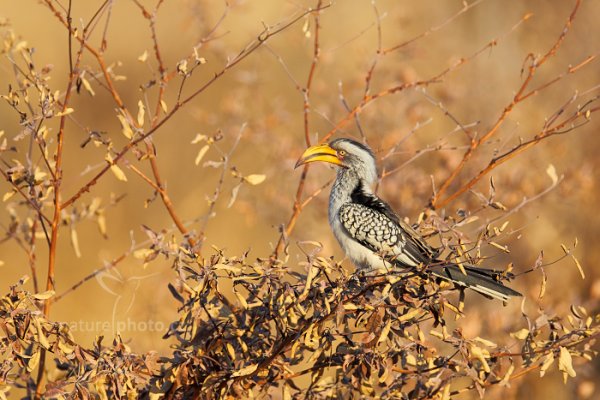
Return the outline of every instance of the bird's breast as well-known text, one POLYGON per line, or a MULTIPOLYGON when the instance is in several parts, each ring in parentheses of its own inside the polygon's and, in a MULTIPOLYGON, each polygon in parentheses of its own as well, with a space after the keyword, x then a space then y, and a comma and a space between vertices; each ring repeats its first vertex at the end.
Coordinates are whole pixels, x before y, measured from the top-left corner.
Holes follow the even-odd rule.
POLYGON ((336 210, 330 210, 329 220, 333 233, 345 254, 355 265, 358 268, 368 270, 388 270, 390 267, 390 263, 385 261, 377 254, 352 238, 340 221, 339 208, 336 210))

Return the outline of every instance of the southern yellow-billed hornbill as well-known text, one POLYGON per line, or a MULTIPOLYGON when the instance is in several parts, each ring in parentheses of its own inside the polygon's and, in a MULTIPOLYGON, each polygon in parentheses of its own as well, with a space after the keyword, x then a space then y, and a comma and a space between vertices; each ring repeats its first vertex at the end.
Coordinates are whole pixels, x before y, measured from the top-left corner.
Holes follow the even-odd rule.
POLYGON ((511 296, 521 296, 521 294, 503 285, 499 279, 499 272, 462 263, 462 270, 458 265, 438 258, 439 252, 429 246, 419 234, 396 215, 389 205, 376 196, 371 188, 377 178, 377 169, 373 152, 368 146, 347 138, 342 138, 323 145, 319 145, 308 148, 297 162, 296 166, 318 161, 330 163, 338 166, 337 176, 332 188, 329 201, 329 222, 335 236, 346 254, 357 267, 372 270, 395 266, 420 270, 463 287, 469 288, 487 297, 505 301, 511 296))

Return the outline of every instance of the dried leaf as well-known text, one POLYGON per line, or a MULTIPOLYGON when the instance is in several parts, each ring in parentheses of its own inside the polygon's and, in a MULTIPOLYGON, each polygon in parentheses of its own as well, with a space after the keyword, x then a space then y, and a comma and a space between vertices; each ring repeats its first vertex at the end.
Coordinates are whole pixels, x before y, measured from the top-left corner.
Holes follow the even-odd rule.
POLYGON ((540 368, 540 377, 543 377, 550 366, 553 364, 554 360, 554 354, 552 353, 548 353, 544 358, 544 360, 540 368))
POLYGON ((31 372, 36 369, 39 363, 41 352, 37 350, 31 357, 27 363, 27 372, 31 372))
POLYGON ((523 328, 516 332, 509 334, 513 337, 520 340, 524 340, 528 335, 529 334, 529 330, 525 328, 523 328))
POLYGON ((244 376, 248 375, 256 371, 258 367, 258 364, 251 364, 232 373, 230 377, 235 377, 244 376))
POLYGON ((540 292, 538 298, 541 300, 545 294, 547 281, 547 276, 543 268, 540 268, 540 270, 542 274, 542 280, 540 288, 540 292))
POLYGON ((143 126, 144 124, 145 111, 145 107, 142 101, 140 99, 138 102, 138 106, 137 123, 139 127, 143 126))
POLYGON ((43 348, 48 349, 51 347, 49 342, 43 331, 40 320, 38 318, 34 318, 34 323, 36 327, 37 334, 37 338, 39 343, 43 348))
POLYGON ((515 369, 514 365, 512 364, 511 364, 507 371, 505 375, 500 382, 500 386, 508 386, 510 378, 515 369))
POLYGON ((145 50, 144 51, 138 58, 137 57, 138 61, 142 62, 142 63, 146 61, 148 57, 148 52, 149 51, 145 50))
POLYGON ((70 234, 71 243, 75 252, 77 258, 81 258, 81 254, 78 239, 78 235, 76 229, 72 226, 71 225, 70 234))
POLYGON ((2 197, 3 202, 5 202, 11 198, 17 192, 13 190, 11 190, 3 195, 3 199, 2 197))
POLYGON ((243 179, 247 182, 252 185, 257 185, 263 182, 266 178, 266 176, 262 174, 252 174, 247 176, 243 179))
POLYGON ((383 342, 387 340, 388 335, 391 329, 392 320, 390 318, 384 327, 381 331, 381 333, 377 342, 378 344, 383 342))
POLYGON ((81 81, 85 90, 89 93, 92 97, 95 96, 95 92, 91 86, 91 85, 87 79, 83 76, 81 76, 81 81))
POLYGON ((184 60, 179 61, 176 65, 176 69, 177 73, 181 75, 185 75, 188 73, 187 64, 187 60, 184 59, 184 60))
POLYGON ((39 300, 45 300, 51 298, 53 295, 54 297, 55 291, 53 290, 49 290, 44 292, 43 292, 32 295, 33 298, 39 300))
POLYGON ((233 290, 236 297, 241 306, 244 310, 248 308, 248 304, 246 300, 242 294, 235 289, 235 287, 234 286, 233 290))
POLYGON ((112 164, 110 168, 113 173, 116 177, 118 179, 122 181, 127 181, 127 178, 124 172, 115 164, 112 164))
POLYGON ((68 115, 74 112, 74 109, 72 108, 66 108, 65 110, 60 112, 56 114, 55 113, 55 117, 60 117, 68 115))
POLYGON ((310 24, 310 19, 307 17, 304 22, 303 26, 302 27, 302 31, 307 39, 311 37, 310 24))
POLYGON ((209 147, 208 143, 207 145, 204 145, 199 151, 196 157, 195 161, 195 165, 199 165, 202 159, 205 155, 209 148, 209 147))
POLYGON ((232 360, 235 360, 236 358, 235 354, 235 350, 233 346, 233 345, 229 342, 226 343, 226 348, 228 353, 232 360))
POLYGON ((471 344, 470 348, 472 357, 473 357, 479 360, 482 364, 483 368, 486 373, 489 373, 491 370, 489 365, 486 359, 490 357, 490 355, 488 351, 477 346, 471 344))
POLYGON ((155 253, 155 251, 150 249, 140 249, 133 252, 133 254, 134 258, 142 260, 144 260, 149 256, 155 253))
POLYGON ((556 184, 558 181, 558 177, 556 173, 556 170, 553 164, 549 164, 546 170, 546 172, 551 179, 553 184, 556 184))
POLYGON ((559 369, 564 372, 564 380, 566 383, 567 375, 571 377, 575 377, 576 373, 572 365, 572 358, 567 348, 563 347, 560 347, 560 352, 558 365, 559 369))
POLYGON ((485 346, 490 348, 494 348, 497 347, 497 344, 493 342, 486 339, 479 337, 477 337, 473 339, 473 340, 478 342, 485 346))
POLYGON ((406 313, 402 315, 398 318, 398 321, 402 322, 410 320, 417 316, 422 311, 418 308, 412 308, 411 310, 406 313))
MULTIPOLYGON (((584 278, 585 280, 585 274, 581 265, 578 260, 574 255, 571 250, 567 248, 564 244, 561 244, 561 247, 565 254, 570 256, 574 261, 583 280, 584 278)), ((577 242, 577 240, 575 244, 576 246, 577 242)))
POLYGON ((207 140, 207 136, 202 134, 198 133, 191 142, 191 144, 196 144, 203 141, 207 140))
POLYGON ((98 228, 103 237, 107 238, 106 218, 103 213, 102 213, 97 216, 97 222, 98 228))
POLYGON ((133 136, 133 132, 128 121, 127 120, 122 114, 117 114, 117 118, 118 118, 121 124, 122 128, 122 134, 127 138, 131 140, 133 136))
POLYGON ((510 251, 507 246, 503 246, 495 242, 491 241, 490 244, 491 245, 506 253, 510 253, 510 251))
POLYGON ((229 201, 227 205, 227 208, 229 208, 233 205, 237 198, 238 193, 241 187, 241 183, 238 183, 237 185, 232 188, 231 196, 229 201))
POLYGON ((445 385, 443 390, 442 393, 441 400, 449 400, 451 399, 450 392, 450 385, 448 384, 449 385, 445 385))

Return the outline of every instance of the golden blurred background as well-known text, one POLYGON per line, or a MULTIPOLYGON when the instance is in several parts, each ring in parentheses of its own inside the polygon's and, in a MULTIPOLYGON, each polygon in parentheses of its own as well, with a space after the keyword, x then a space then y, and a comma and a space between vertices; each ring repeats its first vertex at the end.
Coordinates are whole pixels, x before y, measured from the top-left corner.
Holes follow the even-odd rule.
MULTIPOLYGON (((377 56, 379 28, 383 48, 390 48, 426 32, 416 41, 378 58, 371 85, 372 94, 404 82, 429 79, 494 40, 498 42, 424 89, 409 89, 370 103, 360 114, 360 126, 370 145, 376 150, 385 168, 403 167, 383 180, 378 192, 413 223, 432 195, 432 180, 438 186, 460 160, 468 143, 454 119, 481 134, 492 126, 520 86, 527 54, 542 55, 555 43, 574 5, 573 1, 523 0, 479 0, 462 14, 466 1, 335 1, 320 14, 320 55, 310 93, 309 132, 314 143, 348 114, 342 99, 352 108, 363 96, 366 74, 377 56), (388 157, 387 150, 400 142, 396 152, 388 157)), ((235 66, 183 108, 153 135, 161 174, 178 214, 193 232, 200 231, 221 171, 203 163, 220 160, 243 131, 229 162, 243 175, 266 175, 265 181, 257 185, 243 185, 229 208, 232 190, 240 180, 227 171, 220 196, 207 226, 204 253, 211 254, 213 246, 232 256, 250 250, 253 257, 268 257, 277 241, 280 226, 289 220, 300 173, 292 167, 304 148, 303 91, 313 58, 314 20, 305 16, 235 66), (196 166, 195 160, 204 143, 191 143, 198 134, 208 135, 223 134, 196 166)), ((551 163, 564 178, 558 186, 513 213, 502 245, 509 245, 510 255, 488 248, 492 261, 502 266, 512 261, 516 272, 532 267, 541 250, 546 262, 562 257, 561 242, 569 246, 578 238, 576 253, 586 272, 584 281, 569 257, 548 268, 549 281, 543 302, 537 303, 540 275, 530 274, 515 281, 514 287, 528 296, 528 307, 563 312, 571 305, 600 299, 600 251, 595 244, 600 233, 598 173, 598 124, 593 114, 590 123, 549 139, 493 171, 497 200, 510 209, 546 190, 553 183, 546 172, 551 163)), ((89 281, 52 306, 51 319, 69 322, 79 343, 89 345, 97 334, 110 338, 118 329, 134 351, 167 351, 170 342, 160 339, 178 311, 166 284, 177 279, 169 261, 161 257, 144 268, 143 261, 131 255, 113 269, 89 281)), ((163 2, 155 19, 162 60, 170 72, 197 47, 198 55, 206 60, 185 82, 183 96, 197 90, 264 29, 316 5, 315 1, 207 1, 173 0, 163 2)), ((77 257, 66 227, 61 231, 56 276, 57 293, 61 294, 91 272, 148 240, 142 225, 182 241, 164 207, 150 186, 121 163, 127 183, 108 173, 74 206, 79 209, 99 198, 104 206, 124 195, 117 203, 106 208, 107 238, 102 236, 94 219, 78 222, 76 228, 81 254, 77 257)), ((598 53, 600 2, 584 0, 569 33, 555 56, 536 73, 533 88, 561 75, 561 80, 518 105, 502 126, 498 136, 478 152, 458 179, 457 186, 469 180, 497 154, 538 133, 546 120, 575 94, 583 94, 577 105, 599 94, 600 70, 596 59, 569 75, 567 69, 598 53)), ((97 46, 106 30, 105 58, 115 75, 125 77, 115 83, 127 107, 135 111, 144 94, 139 88, 157 77, 149 23, 133 1, 112 2, 109 24, 97 26, 90 41, 97 46)), ((104 165, 105 148, 91 145, 81 147, 90 130, 103 132, 119 148, 125 144, 113 99, 99 83, 88 77, 96 96, 83 90, 72 99, 73 113, 65 134, 63 194, 70 197, 104 165)), ((65 91, 69 68, 66 30, 43 3, 29 0, 0 3, 0 14, 19 37, 35 49, 34 60, 38 68, 51 67, 51 88, 65 91)), ((540 381, 533 376, 520 388, 516 398, 600 398, 600 365, 582 367, 579 379, 564 385, 558 372, 540 381)), ((296 242, 309 240, 323 243, 323 254, 343 257, 326 224, 327 193, 325 189, 302 213, 290 240, 291 263, 301 259, 296 242)), ((0 243, 1 279, 3 291, 29 272, 27 256, 13 240, 0 243)), ((4 103, 0 107, 1 128, 18 153, 4 153, 1 160, 22 159, 28 140, 13 140, 21 131, 17 114, 4 103)), ((470 191, 437 212, 455 217, 458 210, 477 210, 481 200, 470 191)), ((73 2, 73 26, 84 26, 102 1, 73 2)), ((334 176, 328 168, 319 165, 309 171, 306 194, 310 194, 334 176)), ((3 231, 9 225, 11 209, 26 217, 15 196, 4 201, 0 221, 3 231)), ((45 283, 47 256, 44 240, 38 239, 36 250, 38 279, 45 283)), ((4 91, 14 79, 12 63, 4 56, 0 64, 0 90, 4 91)), ((468 237, 498 215, 486 209, 476 221, 461 228, 468 237)), ((182 77, 174 75, 166 90, 165 102, 168 110, 175 104, 182 77)), ((358 125, 351 121, 335 135, 361 138, 358 125)), ((499 319, 520 317, 519 304, 512 304, 498 312, 499 319)), ((488 314, 496 305, 485 302, 470 311, 473 320, 488 314)), ((130 154, 125 159, 150 175, 150 168, 130 154)), ((82 66, 97 71, 95 59, 84 52, 82 66)), ((474 189, 487 196, 490 183, 486 177, 474 189)), ((4 180, 0 185, 1 195, 12 189, 4 180)), ((476 324, 466 330, 476 336, 482 328, 476 324)), ((509 389, 496 389, 491 396, 512 393, 509 389)), ((58 129, 56 122, 48 122, 52 137, 58 129)), ((156 3, 141 1, 150 11, 156 3)), ((148 90, 152 105, 157 94, 148 90)))

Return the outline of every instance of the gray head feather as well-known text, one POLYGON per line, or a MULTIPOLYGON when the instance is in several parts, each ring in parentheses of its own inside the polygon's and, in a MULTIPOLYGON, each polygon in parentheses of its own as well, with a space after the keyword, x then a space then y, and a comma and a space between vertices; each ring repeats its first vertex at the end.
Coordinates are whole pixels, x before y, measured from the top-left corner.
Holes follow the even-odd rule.
POLYGON ((371 186, 377 179, 378 174, 375 161, 375 157, 371 148, 366 145, 353 140, 345 138, 330 141, 329 146, 336 150, 345 152, 343 157, 343 161, 345 168, 338 169, 338 175, 344 175, 352 180, 357 179, 365 184, 365 186, 371 186))

